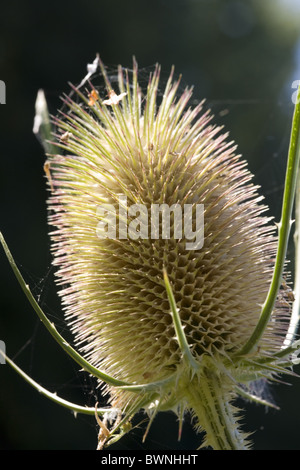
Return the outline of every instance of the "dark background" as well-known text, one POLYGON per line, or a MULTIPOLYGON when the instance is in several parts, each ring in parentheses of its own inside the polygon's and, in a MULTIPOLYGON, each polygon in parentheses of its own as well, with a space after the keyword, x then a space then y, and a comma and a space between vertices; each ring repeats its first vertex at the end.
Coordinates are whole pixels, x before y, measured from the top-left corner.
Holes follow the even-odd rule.
MULTIPOLYGON (((1 6, 0 49, 0 79, 6 82, 6 104, 0 107, 0 153, 1 229, 22 272, 49 317, 64 331, 63 318, 54 286, 48 235, 43 150, 32 133, 35 100, 38 89, 44 89, 51 108, 55 109, 60 93, 69 91, 67 82, 79 83, 86 73, 86 64, 92 62, 98 51, 107 66, 131 66, 134 54, 140 67, 150 71, 156 62, 161 63, 164 77, 168 74, 172 64, 183 74, 184 83, 195 86, 194 101, 205 99, 215 114, 216 122, 226 127, 255 176, 255 182, 261 186, 272 215, 279 221, 285 168, 293 106, 291 99, 293 80, 300 78, 300 10, 298 1, 260 0, 239 1, 193 0, 123 0, 23 1, 11 0, 1 6)), ((6 343, 7 353, 37 381, 65 398, 93 406, 97 393, 96 386, 59 348, 40 324, 21 291, 1 250, 0 255, 0 338, 6 343)), ((96 447, 97 429, 94 418, 79 416, 75 419, 70 412, 42 397, 12 371, 8 365, 0 365, 0 449, 92 449, 96 447)), ((300 379, 288 378, 289 385, 275 384, 272 389, 273 396, 281 411, 266 411, 261 407, 246 405, 244 418, 245 430, 254 431, 254 449, 300 449, 299 425, 300 421, 300 379)), ((144 428, 142 415, 135 420, 139 426, 114 447, 120 449, 193 449, 201 443, 200 436, 196 438, 188 419, 184 425, 182 441, 178 443, 176 418, 168 413, 157 417, 144 445, 141 440, 144 428)), ((288 257, 293 261, 293 248, 291 244, 288 257)))

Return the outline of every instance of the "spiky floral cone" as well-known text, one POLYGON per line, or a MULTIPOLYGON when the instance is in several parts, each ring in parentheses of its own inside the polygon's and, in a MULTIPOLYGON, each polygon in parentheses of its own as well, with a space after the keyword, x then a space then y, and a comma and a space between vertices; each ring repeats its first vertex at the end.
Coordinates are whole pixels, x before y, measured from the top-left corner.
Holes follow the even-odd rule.
POLYGON ((238 383, 247 383, 262 376, 270 378, 273 372, 255 362, 258 358, 270 356, 281 347, 287 307, 284 291, 276 306, 270 323, 251 358, 236 358, 236 354, 246 342, 257 324, 272 276, 276 246, 274 230, 269 221, 245 163, 235 153, 235 148, 212 122, 209 112, 202 112, 202 103, 193 109, 187 107, 192 92, 189 88, 176 98, 180 81, 173 81, 172 72, 158 105, 159 66, 150 77, 147 90, 144 95, 139 88, 136 62, 131 77, 126 69, 119 68, 118 90, 113 90, 102 66, 102 73, 106 81, 108 96, 101 97, 92 87, 87 91, 76 90, 80 102, 65 98, 69 111, 55 121, 61 154, 51 155, 47 163, 51 196, 49 200, 52 245, 66 318, 84 355, 92 364, 119 379, 135 384, 161 383, 159 387, 145 387, 143 392, 138 393, 106 386, 112 405, 131 415, 140 406, 147 410, 193 410, 198 427, 206 431, 206 444, 216 448, 247 448, 236 421, 236 412, 231 404, 238 383), (186 248, 191 241, 183 232, 181 239, 175 237, 175 214, 171 215, 170 237, 152 237, 150 214, 154 204, 178 205, 183 210, 185 204, 193 205, 193 231, 197 225, 195 204, 204 204, 204 245, 196 249, 186 248), (163 275, 164 269, 168 277, 192 360, 187 360, 178 341, 163 275), (124 231, 124 213, 134 204, 142 205, 149 217, 142 231, 137 217, 128 217, 127 224, 135 227, 135 238, 124 231), (104 236, 103 227, 108 221, 100 210, 106 203, 117 208, 115 237, 104 236))

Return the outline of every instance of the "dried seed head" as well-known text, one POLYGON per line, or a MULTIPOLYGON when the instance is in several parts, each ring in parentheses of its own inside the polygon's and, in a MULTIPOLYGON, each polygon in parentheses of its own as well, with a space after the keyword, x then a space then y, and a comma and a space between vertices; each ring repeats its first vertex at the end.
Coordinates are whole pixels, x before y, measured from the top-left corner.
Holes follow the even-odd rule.
MULTIPOLYGON (((258 194, 246 165, 235 152, 235 146, 211 122, 212 117, 200 104, 194 109, 187 107, 192 93, 189 88, 177 97, 179 81, 174 81, 171 73, 159 105, 157 97, 159 86, 159 67, 151 74, 145 95, 139 89, 137 67, 135 62, 131 80, 128 71, 120 68, 118 78, 119 90, 113 90, 105 74, 108 96, 101 96, 92 88, 82 93, 77 89, 80 103, 65 98, 70 111, 55 121, 61 138, 58 146, 64 151, 48 158, 51 175, 50 223, 56 229, 51 233, 55 265, 59 267, 58 278, 67 320, 82 351, 91 363, 117 378, 136 383, 147 383, 164 379, 181 368, 182 354, 176 337, 163 277, 163 268, 167 271, 190 350, 200 366, 208 356, 222 367, 245 343, 256 326, 271 281, 276 247, 276 238, 258 194), (187 249, 191 240, 184 231, 181 237, 175 237, 177 224, 190 223, 190 230, 197 235, 196 204, 204 207, 204 239, 201 248, 187 249), (182 209, 181 216, 170 210, 170 237, 162 235, 164 220, 162 215, 158 226, 159 238, 151 232, 151 211, 155 204, 182 209), (113 219, 105 217, 99 208, 115 207, 116 237, 103 236, 103 226, 113 219), (184 207, 189 204, 193 208, 189 219, 184 219, 184 207), (135 204, 139 206, 140 212, 128 211, 135 204), (131 226, 131 237, 125 231, 131 226), (141 208, 146 210, 141 218, 141 208)), ((268 354, 280 348, 288 304, 283 290, 274 310, 271 322, 260 342, 260 352, 268 354)), ((109 388, 112 398, 122 405, 128 400, 129 392, 109 388)))

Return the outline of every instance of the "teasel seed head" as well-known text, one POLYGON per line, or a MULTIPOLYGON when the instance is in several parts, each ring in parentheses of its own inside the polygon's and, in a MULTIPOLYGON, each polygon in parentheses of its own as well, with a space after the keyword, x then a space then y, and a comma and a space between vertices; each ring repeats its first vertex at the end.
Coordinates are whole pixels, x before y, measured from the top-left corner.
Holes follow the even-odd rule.
POLYGON ((141 394, 106 385, 112 405, 124 411, 136 409, 138 403, 150 412, 154 409, 192 410, 197 419, 197 426, 207 432, 207 444, 217 447, 206 414, 219 403, 225 403, 232 419, 232 430, 237 428, 231 401, 236 395, 236 383, 246 384, 261 377, 271 379, 275 372, 255 366, 255 358, 268 356, 280 350, 285 332, 289 303, 285 288, 281 290, 270 321, 250 361, 235 360, 235 355, 247 341, 257 323, 272 278, 277 242, 275 229, 245 163, 236 152, 236 147, 220 127, 214 125, 210 111, 203 111, 204 103, 189 108, 193 89, 187 88, 179 94, 180 80, 175 80, 172 71, 159 100, 160 67, 156 67, 144 92, 139 88, 137 64, 134 60, 132 73, 120 66, 118 72, 118 89, 113 89, 104 67, 100 63, 108 94, 104 96, 89 83, 79 89, 74 88, 76 100, 66 95, 63 100, 68 109, 54 120, 59 153, 49 155, 47 163, 50 177, 49 222, 53 228, 51 235, 54 258, 66 320, 74 334, 77 345, 90 363, 118 379, 135 384, 161 383, 159 391, 148 391, 147 386, 141 394), (99 236, 99 227, 106 220, 96 209, 108 204, 117 208, 116 221, 122 223, 120 199, 124 210, 135 204, 143 205, 149 215, 154 204, 177 205, 182 208, 189 203, 193 208, 193 228, 195 232, 195 206, 202 203, 204 210, 204 245, 198 249, 187 249, 188 237, 175 238, 175 214, 171 212, 170 238, 151 238, 151 220, 145 228, 148 237, 123 237, 118 227, 115 238, 99 236), (197 366, 193 368, 184 360, 171 313, 163 272, 169 281, 189 350, 197 366), (169 376, 177 378, 168 383, 169 376))

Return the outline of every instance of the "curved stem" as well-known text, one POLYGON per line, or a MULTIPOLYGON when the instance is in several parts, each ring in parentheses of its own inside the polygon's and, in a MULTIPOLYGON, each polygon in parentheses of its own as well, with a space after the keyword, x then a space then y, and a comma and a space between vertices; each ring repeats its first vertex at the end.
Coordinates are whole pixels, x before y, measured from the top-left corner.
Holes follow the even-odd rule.
POLYGON ((295 204, 295 230, 294 235, 295 257, 294 280, 294 286, 295 298, 293 302, 292 312, 291 316, 290 323, 286 336, 283 347, 287 347, 291 345, 295 338, 296 332, 299 324, 300 316, 300 185, 299 176, 298 176, 296 189, 295 204))
POLYGON ((293 207, 300 157, 300 87, 298 88, 298 94, 293 117, 287 165, 281 217, 280 223, 278 225, 278 246, 274 269, 273 276, 267 297, 261 311, 261 315, 257 325, 254 331, 249 339, 242 349, 235 355, 239 356, 251 353, 257 344, 263 334, 271 316, 282 280, 282 274, 284 266, 292 219, 291 219, 293 207))
POLYGON ((159 380, 159 381, 142 384, 134 384, 130 385, 130 384, 118 386, 114 387, 117 389, 135 392, 142 392, 140 391, 149 392, 153 392, 157 391, 163 386, 175 382, 177 375, 176 373, 173 373, 165 379, 159 380))
MULTIPOLYGON (((95 415, 95 407, 85 407, 68 401, 60 397, 55 393, 49 391, 40 385, 30 377, 21 369, 6 355, 0 350, 0 354, 4 356, 7 363, 27 382, 35 389, 40 393, 50 399, 54 402, 73 411, 74 413, 78 413, 91 415, 95 415)), ((111 410, 103 408, 97 410, 98 414, 102 415, 111 410)))

